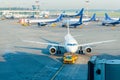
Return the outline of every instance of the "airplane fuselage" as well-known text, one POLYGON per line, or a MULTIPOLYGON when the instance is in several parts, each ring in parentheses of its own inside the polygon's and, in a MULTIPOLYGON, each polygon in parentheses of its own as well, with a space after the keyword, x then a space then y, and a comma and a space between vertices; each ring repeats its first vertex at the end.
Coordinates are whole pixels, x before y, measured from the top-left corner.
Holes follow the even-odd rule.
POLYGON ((76 40, 75 40, 71 34, 67 34, 65 37, 65 48, 67 51, 68 52, 75 53, 78 49, 78 44, 76 40))

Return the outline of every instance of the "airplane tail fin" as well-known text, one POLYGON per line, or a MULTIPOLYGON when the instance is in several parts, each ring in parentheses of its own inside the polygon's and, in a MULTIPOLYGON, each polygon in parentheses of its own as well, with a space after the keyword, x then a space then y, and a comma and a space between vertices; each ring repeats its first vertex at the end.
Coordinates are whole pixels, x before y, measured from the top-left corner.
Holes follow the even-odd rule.
POLYGON ((118 21, 120 25, 120 17, 118 20, 118 21))
POLYGON ((75 28, 80 25, 82 24, 82 19, 83 15, 82 13, 79 19, 80 20, 75 23, 71 24, 70 25, 70 26, 74 26, 74 28, 75 28))
POLYGON ((120 17, 119 20, 117 21, 120 21, 120 17))
POLYGON ((58 22, 62 20, 63 16, 63 14, 62 14, 60 15, 59 15, 57 19, 56 18, 55 22, 58 22))
POLYGON ((109 14, 105 13, 105 20, 111 20, 111 18, 107 15, 109 14))
POLYGON ((79 15, 83 14, 84 8, 82 8, 79 12, 79 13, 75 15, 77 16, 81 16, 79 15))
POLYGON ((94 13, 92 17, 91 16, 90 21, 96 21, 96 13, 94 13))
POLYGON ((83 14, 81 14, 79 21, 80 24, 82 24, 82 22, 83 14))

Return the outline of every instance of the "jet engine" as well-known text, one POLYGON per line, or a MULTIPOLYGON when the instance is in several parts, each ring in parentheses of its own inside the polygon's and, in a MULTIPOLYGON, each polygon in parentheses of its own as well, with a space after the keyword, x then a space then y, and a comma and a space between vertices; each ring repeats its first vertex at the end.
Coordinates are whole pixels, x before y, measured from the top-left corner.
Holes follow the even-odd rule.
POLYGON ((51 53, 49 54, 53 54, 52 55, 56 53, 56 51, 57 51, 55 47, 50 47, 49 52, 51 53))
POLYGON ((92 48, 90 47, 86 47, 85 50, 86 52, 90 53, 92 50, 92 48))

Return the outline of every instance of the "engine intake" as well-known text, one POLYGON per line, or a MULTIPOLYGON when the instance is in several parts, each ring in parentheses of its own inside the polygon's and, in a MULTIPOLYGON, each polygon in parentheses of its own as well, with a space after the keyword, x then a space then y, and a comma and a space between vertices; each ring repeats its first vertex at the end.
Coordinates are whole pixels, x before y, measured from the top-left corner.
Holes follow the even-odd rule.
POLYGON ((86 49, 85 47, 85 51, 89 53, 92 51, 92 48, 88 47, 86 49))
POLYGON ((49 50, 50 54, 52 54, 52 55, 56 53, 56 51, 57 51, 55 47, 51 47, 49 50))

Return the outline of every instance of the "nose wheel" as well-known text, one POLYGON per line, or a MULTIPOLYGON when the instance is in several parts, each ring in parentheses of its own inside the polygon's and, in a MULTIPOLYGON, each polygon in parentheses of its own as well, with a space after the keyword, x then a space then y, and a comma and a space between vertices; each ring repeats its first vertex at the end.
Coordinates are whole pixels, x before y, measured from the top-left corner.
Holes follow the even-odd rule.
POLYGON ((79 54, 84 54, 84 53, 81 45, 79 48, 79 54))

